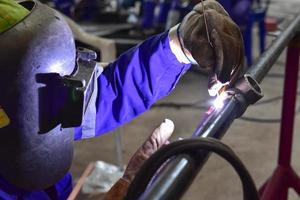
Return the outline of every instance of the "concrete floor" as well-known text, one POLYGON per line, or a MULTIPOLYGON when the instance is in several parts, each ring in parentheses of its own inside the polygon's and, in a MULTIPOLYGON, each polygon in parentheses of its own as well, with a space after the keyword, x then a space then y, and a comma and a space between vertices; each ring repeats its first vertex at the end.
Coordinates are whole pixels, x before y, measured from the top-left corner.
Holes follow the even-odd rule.
MULTIPOLYGON (((280 123, 255 123, 243 120, 236 120, 227 132, 222 141, 231 147, 245 164, 253 177, 258 188, 271 175, 276 165, 278 146, 278 140, 280 123)), ((175 124, 175 130, 171 140, 175 140, 179 137, 190 137, 205 110, 200 110, 183 108, 179 109, 169 108, 153 108, 123 127, 122 139, 124 163, 126 163, 132 154, 151 132, 163 119, 168 118, 173 120, 175 124)), ((182 199, 186 200, 207 199, 217 200, 226 199, 237 200, 242 199, 241 186, 240 182, 236 174, 227 163, 218 157, 213 155, 207 163, 185 195, 182 199)), ((89 162, 101 160, 111 163, 117 164, 115 149, 115 145, 112 132, 97 138, 76 142, 75 147, 75 154, 71 172, 74 176, 75 182, 85 169, 89 162)), ((181 80, 172 94, 161 101, 162 102, 191 103, 198 101, 208 104, 209 102, 206 88, 207 78, 199 73, 189 72, 181 80)), ((258 118, 280 118, 281 108, 281 101, 279 100, 274 102, 266 104, 253 106, 248 109, 244 116, 258 118)), ((294 0, 282 1, 276 0, 271 6, 269 11, 270 15, 275 16, 280 12, 280 17, 291 17, 292 13, 296 13, 300 11, 300 0, 294 0)), ((265 95, 263 100, 282 95, 283 78, 276 78, 273 76, 268 76, 262 83, 263 92, 265 95)), ((298 144, 300 140, 300 116, 297 116, 295 123, 295 136, 293 150, 293 165, 296 171, 300 173, 300 145, 298 144)), ((285 53, 271 70, 271 74, 284 74, 285 53)), ((295 193, 291 190, 289 199, 294 200, 299 199, 295 193)), ((99 199, 99 196, 86 196, 78 199, 99 199)), ((272 39, 268 37, 268 44, 272 39)), ((256 57, 259 54, 255 52, 256 57)))

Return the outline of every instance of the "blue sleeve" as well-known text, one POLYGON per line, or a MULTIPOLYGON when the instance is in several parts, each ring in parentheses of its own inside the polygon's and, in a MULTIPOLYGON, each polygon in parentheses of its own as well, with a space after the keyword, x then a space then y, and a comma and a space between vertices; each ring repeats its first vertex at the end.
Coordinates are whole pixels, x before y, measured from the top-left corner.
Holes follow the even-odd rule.
MULTIPOLYGON (((98 78, 98 94, 96 104, 96 119, 95 136, 97 136, 114 129, 121 125, 125 124, 150 108, 152 104, 171 92, 182 75, 189 69, 190 65, 178 62, 175 56, 170 50, 168 32, 163 33, 152 37, 123 54, 114 62, 110 64, 98 78)), ((80 128, 75 130, 75 139, 85 138, 80 128)))

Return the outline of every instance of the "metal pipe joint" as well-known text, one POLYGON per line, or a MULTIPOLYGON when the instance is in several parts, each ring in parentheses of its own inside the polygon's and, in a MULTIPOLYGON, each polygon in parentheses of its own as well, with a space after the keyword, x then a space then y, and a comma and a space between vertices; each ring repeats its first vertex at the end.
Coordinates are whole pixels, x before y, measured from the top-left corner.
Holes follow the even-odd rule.
POLYGON ((254 104, 258 101, 263 97, 263 94, 260 86, 258 82, 249 74, 246 74, 243 76, 238 80, 233 88, 229 89, 228 93, 234 93, 234 98, 239 102, 240 106, 239 105, 240 108, 237 112, 236 117, 239 118, 246 110, 248 106, 254 104))

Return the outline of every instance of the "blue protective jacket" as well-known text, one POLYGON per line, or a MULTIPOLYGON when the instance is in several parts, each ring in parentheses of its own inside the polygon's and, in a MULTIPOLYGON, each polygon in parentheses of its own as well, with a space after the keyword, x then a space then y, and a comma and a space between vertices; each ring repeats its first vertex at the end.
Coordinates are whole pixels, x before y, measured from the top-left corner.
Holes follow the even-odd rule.
MULTIPOLYGON (((96 113, 95 134, 92 136, 97 136, 112 130, 128 122, 150 108, 152 104, 161 98, 167 95, 171 92, 182 75, 189 69, 190 65, 180 63, 170 49, 168 31, 152 37, 123 54, 114 62, 110 64, 98 78, 98 92, 96 104, 96 113)), ((70 174, 68 174, 55 185, 44 191, 27 191, 17 188, 6 181, 0 178, 0 199, 8 200, 15 199, 28 200, 35 199, 40 200, 57 199, 61 200, 66 199, 72 189, 72 180, 70 174)), ((79 140, 83 138, 91 137, 91 135, 85 135, 81 127, 75 129, 75 140, 79 140)))

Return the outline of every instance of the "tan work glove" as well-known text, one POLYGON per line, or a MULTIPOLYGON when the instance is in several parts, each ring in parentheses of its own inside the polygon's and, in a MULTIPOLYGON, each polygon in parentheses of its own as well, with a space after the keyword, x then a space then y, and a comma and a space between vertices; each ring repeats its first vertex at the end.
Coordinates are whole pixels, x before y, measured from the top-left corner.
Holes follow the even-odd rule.
POLYGON ((152 154, 156 152, 159 148, 168 143, 168 140, 172 134, 174 130, 174 123, 170 120, 167 119, 156 128, 153 132, 143 144, 135 153, 132 157, 129 162, 122 178, 118 180, 116 184, 105 194, 104 200, 123 200, 126 195, 130 184, 133 180, 136 174, 142 165, 152 154))
POLYGON ((213 0, 206 0, 206 1, 198 3, 191 12, 186 15, 181 23, 177 28, 177 34, 182 48, 185 55, 191 63, 200 65, 199 66, 212 72, 209 83, 209 88, 213 86, 216 81, 220 81, 222 83, 232 82, 234 83, 242 71, 244 62, 244 50, 242 36, 239 28, 231 19, 228 14, 218 2, 213 0), (204 15, 203 9, 205 9, 205 18, 204 15))

